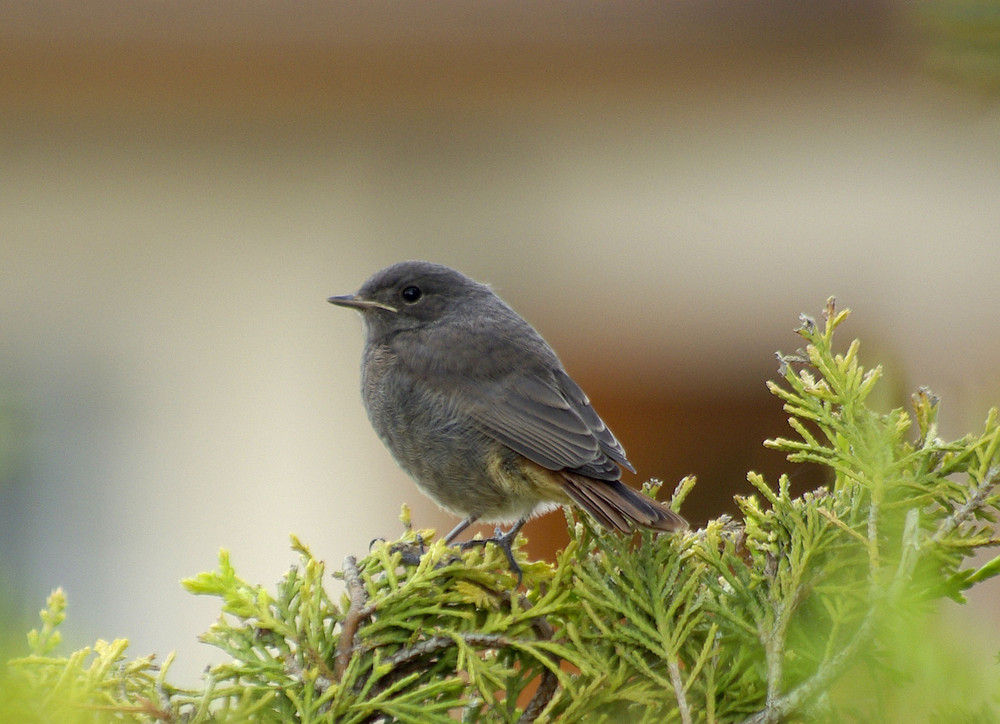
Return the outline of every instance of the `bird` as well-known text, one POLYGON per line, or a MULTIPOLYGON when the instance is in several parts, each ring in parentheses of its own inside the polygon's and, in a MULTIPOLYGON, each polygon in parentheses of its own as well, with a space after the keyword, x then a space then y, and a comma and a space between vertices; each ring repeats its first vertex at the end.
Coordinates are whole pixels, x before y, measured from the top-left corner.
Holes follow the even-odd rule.
POLYGON ((510 549, 528 519, 563 505, 578 505, 605 528, 625 533, 637 526, 659 531, 679 531, 688 523, 675 511, 623 484, 622 470, 636 472, 619 441, 597 413, 588 397, 569 375, 555 352, 536 330, 488 287, 447 266, 425 261, 401 261, 376 272, 355 293, 330 297, 327 302, 358 311, 363 321, 364 343, 361 366, 361 397, 372 426, 399 465, 436 504, 462 519, 443 540, 449 545, 475 521, 498 524, 493 538, 470 540, 460 546, 493 543, 500 547, 520 583, 521 573, 510 549), (508 532, 501 532, 500 524, 511 524, 508 532))

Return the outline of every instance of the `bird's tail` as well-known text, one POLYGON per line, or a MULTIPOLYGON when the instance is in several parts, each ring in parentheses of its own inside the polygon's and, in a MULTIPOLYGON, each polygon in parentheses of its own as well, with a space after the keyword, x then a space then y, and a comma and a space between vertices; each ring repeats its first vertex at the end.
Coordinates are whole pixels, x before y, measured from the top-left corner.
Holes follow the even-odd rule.
POLYGON ((686 529, 689 525, 684 518, 661 504, 631 489, 619 481, 599 480, 561 470, 564 491, 573 501, 606 527, 627 533, 631 530, 629 523, 660 531, 673 531, 686 529))

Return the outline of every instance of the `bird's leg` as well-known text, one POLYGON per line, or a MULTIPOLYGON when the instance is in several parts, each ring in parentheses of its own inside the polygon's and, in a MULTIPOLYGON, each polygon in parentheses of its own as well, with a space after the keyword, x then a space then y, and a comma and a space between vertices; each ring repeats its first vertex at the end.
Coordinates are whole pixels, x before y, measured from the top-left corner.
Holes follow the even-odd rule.
POLYGON ((471 515, 463 520, 450 531, 444 539, 445 545, 449 545, 453 540, 478 519, 479 515, 471 515))
MULTIPOLYGON (((516 574, 518 585, 522 583, 523 574, 513 555, 512 545, 518 534, 527 521, 528 517, 522 517, 504 534, 498 526, 494 532, 494 537, 483 539, 475 539, 464 542, 458 545, 463 550, 470 547, 490 543, 495 544, 504 554, 508 562, 511 572, 516 574)), ((456 531, 460 532, 466 525, 461 525, 456 531)), ((458 533, 453 531, 449 538, 458 533)))

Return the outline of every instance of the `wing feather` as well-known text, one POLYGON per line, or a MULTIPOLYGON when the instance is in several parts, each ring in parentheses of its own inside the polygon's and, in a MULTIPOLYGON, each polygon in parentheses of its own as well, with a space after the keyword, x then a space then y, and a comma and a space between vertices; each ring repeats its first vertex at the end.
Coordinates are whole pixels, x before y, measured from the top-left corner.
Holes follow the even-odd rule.
POLYGON ((568 470, 603 480, 616 480, 620 478, 619 464, 634 471, 618 441, 594 410, 585 394, 560 368, 543 374, 529 375, 511 375, 503 385, 492 384, 485 396, 472 397, 477 400, 472 415, 486 433, 537 464, 552 470, 568 470))

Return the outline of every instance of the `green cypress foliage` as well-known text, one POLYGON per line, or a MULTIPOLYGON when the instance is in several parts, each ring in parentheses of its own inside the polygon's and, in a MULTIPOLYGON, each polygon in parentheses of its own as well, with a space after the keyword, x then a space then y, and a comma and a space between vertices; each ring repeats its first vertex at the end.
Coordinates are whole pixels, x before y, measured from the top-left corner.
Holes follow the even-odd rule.
MULTIPOLYGON (((567 515, 571 539, 554 564, 527 561, 517 548, 525 585, 518 589, 502 554, 490 546, 458 552, 436 540, 432 531, 413 531, 404 508, 402 539, 376 544, 365 558, 348 557, 333 581, 304 544, 292 539, 300 561, 272 591, 240 579, 224 550, 217 570, 184 581, 189 592, 219 598, 222 616, 203 638, 231 658, 207 673, 204 689, 180 690, 166 681, 170 661, 126 657, 126 641, 104 642, 66 656, 55 655, 66 604, 61 590, 51 596, 40 627, 29 634, 29 655, 8 661, 0 679, 0 722, 455 722, 744 722, 995 721, 1000 719, 998 672, 957 652, 935 613, 946 598, 961 602, 965 591, 1000 572, 1000 557, 978 568, 967 566, 969 555, 998 542, 994 524, 1000 492, 1000 420, 992 409, 981 432, 946 442, 937 435, 938 400, 926 389, 913 394, 911 410, 874 411, 867 402, 882 369, 861 367, 856 340, 842 354, 833 352, 833 333, 848 315, 828 301, 822 326, 803 316, 803 350, 780 358, 780 379, 769 386, 788 412, 792 436, 767 442, 794 463, 814 463, 827 477, 811 492, 794 496, 787 476, 771 483, 750 472, 751 495, 739 498, 740 519, 723 516, 694 531, 664 536, 642 531, 629 538, 600 530, 585 516, 567 515)), ((686 478, 675 489, 671 505, 678 508, 695 483, 686 478)))

